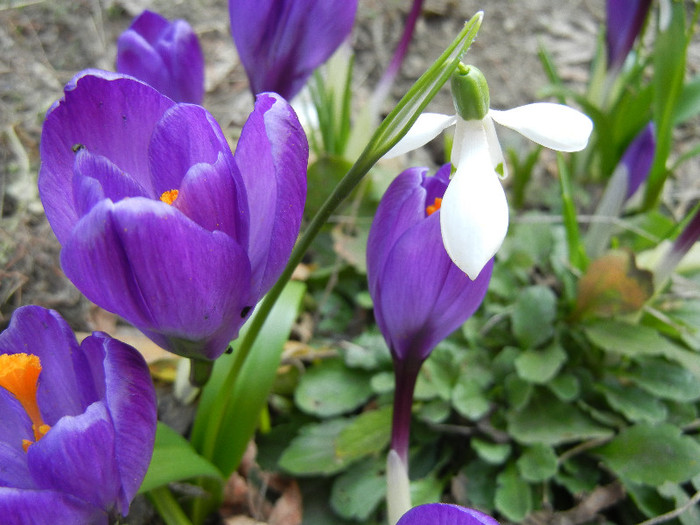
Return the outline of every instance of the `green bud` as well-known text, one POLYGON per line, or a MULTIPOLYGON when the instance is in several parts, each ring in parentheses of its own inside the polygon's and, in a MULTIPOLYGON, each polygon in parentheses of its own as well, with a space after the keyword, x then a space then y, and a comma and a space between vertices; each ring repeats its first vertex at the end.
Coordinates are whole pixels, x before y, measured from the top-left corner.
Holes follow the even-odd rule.
POLYGON ((455 107, 459 116, 466 120, 482 120, 487 114, 489 110, 490 97, 487 82, 482 72, 474 66, 466 66, 460 63, 457 69, 453 74, 451 78, 451 88, 455 107))

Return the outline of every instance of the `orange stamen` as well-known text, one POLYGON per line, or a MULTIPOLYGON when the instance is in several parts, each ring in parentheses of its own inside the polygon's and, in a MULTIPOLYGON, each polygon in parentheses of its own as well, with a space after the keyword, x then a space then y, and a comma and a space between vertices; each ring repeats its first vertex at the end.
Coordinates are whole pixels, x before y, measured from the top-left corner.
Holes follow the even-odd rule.
MULTIPOLYGON (((43 422, 37 402, 37 381, 42 368, 38 356, 24 353, 0 355, 0 386, 10 392, 20 403, 31 420, 36 442, 47 433, 50 427, 43 422)), ((23 444, 25 451, 32 442, 24 439, 23 444)))
POLYGON ((176 189, 172 189, 174 190, 170 190, 163 192, 159 199, 167 204, 172 205, 177 198, 179 193, 180 192, 176 189))
POLYGON ((429 206, 426 208, 426 212, 428 216, 439 210, 441 208, 442 198, 437 198, 437 196, 434 200, 434 204, 429 206))

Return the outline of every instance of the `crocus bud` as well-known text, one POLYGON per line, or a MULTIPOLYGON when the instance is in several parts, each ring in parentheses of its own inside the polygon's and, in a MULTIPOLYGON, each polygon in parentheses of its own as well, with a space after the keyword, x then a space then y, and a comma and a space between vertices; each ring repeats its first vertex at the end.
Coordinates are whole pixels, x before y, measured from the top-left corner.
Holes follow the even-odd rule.
POLYGON ((458 114, 464 120, 483 120, 489 112, 490 96, 487 82, 482 72, 474 66, 466 66, 461 63, 451 78, 451 87, 454 104, 458 114))
POLYGON ((300 91, 313 71, 330 57, 351 32, 358 0, 228 0, 232 35, 241 61, 249 79, 251 91, 255 94, 265 91, 276 92, 289 101, 300 91))
POLYGON ((690 250, 700 237, 700 210, 699 208, 680 234, 675 240, 658 265, 655 273, 655 277, 657 284, 663 283, 670 275, 682 259, 690 250))
POLYGON ((44 524, 106 524, 118 514, 126 515, 131 501, 142 483, 152 455, 156 428, 156 397, 148 368, 142 356, 133 348, 100 332, 95 332, 79 344, 69 326, 56 312, 36 306, 26 306, 15 310, 8 328, 0 335, 0 514, 3 525, 44 524))
POLYGON ((201 104, 204 96, 204 60, 198 39, 191 26, 185 20, 177 20, 170 22, 159 14, 146 10, 133 21, 131 25, 118 39, 116 66, 118 72, 132 76, 149 84, 162 93, 177 102, 185 102, 201 104))
POLYGON ((589 228, 586 238, 586 250, 589 256, 594 257, 600 256, 607 246, 612 232, 613 220, 620 216, 624 204, 637 190, 647 178, 650 172, 655 152, 656 142, 655 137, 654 124, 649 122, 633 140, 627 148, 611 177, 593 216, 594 220, 589 228))
POLYGON ((651 6, 651 0, 607 0, 606 10, 607 14, 607 21, 606 38, 608 61, 608 69, 616 69, 622 66, 634 43, 642 27, 651 6))

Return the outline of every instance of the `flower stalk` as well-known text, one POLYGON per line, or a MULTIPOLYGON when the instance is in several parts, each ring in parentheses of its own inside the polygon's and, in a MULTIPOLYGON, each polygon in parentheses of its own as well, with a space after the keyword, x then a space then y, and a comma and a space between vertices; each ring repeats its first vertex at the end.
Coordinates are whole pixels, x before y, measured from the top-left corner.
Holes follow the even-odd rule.
POLYGON ((221 415, 226 411, 228 390, 234 384, 264 322, 283 289, 314 239, 335 209, 353 190, 379 159, 397 143, 408 131, 428 104, 451 75, 477 35, 484 13, 478 12, 467 23, 452 43, 429 69, 421 76, 377 129, 361 155, 329 196, 311 221, 290 255, 289 261, 277 280, 258 307, 250 322, 250 327, 242 339, 234 356, 234 362, 213 405, 210 423, 201 452, 205 458, 211 458, 220 429, 221 415))

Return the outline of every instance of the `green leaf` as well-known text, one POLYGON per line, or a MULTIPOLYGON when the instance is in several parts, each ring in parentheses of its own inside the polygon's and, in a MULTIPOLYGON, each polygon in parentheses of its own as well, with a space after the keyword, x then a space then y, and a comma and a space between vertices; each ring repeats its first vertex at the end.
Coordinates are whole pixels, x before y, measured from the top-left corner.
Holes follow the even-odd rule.
POLYGON ((236 469, 255 430, 276 376, 284 344, 288 338, 306 288, 303 283, 292 281, 287 284, 265 322, 246 360, 241 368, 234 386, 225 384, 235 361, 235 352, 247 329, 248 323, 241 331, 241 337, 233 344, 234 352, 229 355, 223 354, 215 363, 211 377, 203 389, 191 437, 192 445, 206 456, 227 476, 236 469), (213 413, 221 414, 220 418, 212 417, 213 413), (209 454, 203 452, 208 448, 209 454))
POLYGON ((652 107, 657 131, 655 155, 650 173, 647 179, 644 203, 644 208, 651 208, 659 197, 668 173, 666 165, 673 141, 673 127, 677 104, 682 92, 685 72, 687 44, 685 21, 685 5, 681 2, 670 2, 671 20, 665 31, 659 31, 656 37, 654 53, 654 74, 653 78, 654 94, 652 107))
POLYGON ((654 426, 647 424, 638 424, 624 430, 610 442, 595 451, 603 460, 609 468, 622 478, 638 483, 660 487, 664 482, 682 483, 700 473, 700 444, 690 437, 682 435, 680 428, 667 424, 654 426))
POLYGON ((342 419, 336 419, 317 424, 313 424, 303 427, 297 437, 293 439, 289 446, 283 453, 279 461, 280 467, 295 475, 328 475, 342 471, 351 461, 347 458, 337 457, 335 443, 343 429, 348 426, 349 421, 342 419))
POLYGON ((543 444, 536 444, 526 449, 516 463, 518 470, 523 478, 530 482, 539 482, 547 480, 551 478, 557 473, 558 467, 558 460, 553 448, 543 444))
POLYGON ((432 474, 410 483, 411 501, 414 506, 423 504, 432 503, 440 500, 442 494, 444 489, 444 483, 433 474, 432 474))
POLYGON ((337 514, 343 518, 365 522, 383 500, 386 494, 386 480, 384 472, 384 463, 371 459, 359 463, 353 466, 335 480, 333 484, 330 501, 331 505, 337 514))
MULTIPOLYGON (((682 486, 672 483, 665 483, 658 489, 660 494, 675 501, 675 507, 678 508, 686 506, 690 499, 689 496, 682 486)), ((697 525, 700 521, 700 510, 697 505, 691 505, 678 517, 682 525, 697 525)))
POLYGON ((339 415, 354 410, 366 402, 373 393, 370 383, 370 376, 363 371, 347 368, 341 359, 330 359, 321 362, 310 368, 306 372, 301 378, 294 395, 295 404, 305 412, 322 418, 339 415))
POLYGON ((548 383, 548 387, 560 400, 569 402, 578 398, 581 390, 580 383, 577 377, 572 374, 559 374, 548 383))
POLYGON ((510 455, 512 447, 507 443, 492 443, 476 438, 472 438, 470 442, 471 445, 481 459, 490 464, 499 465, 504 463, 510 455))
POLYGON ((383 366, 390 366, 392 361, 389 349, 382 335, 379 333, 364 332, 350 343, 343 344, 343 356, 348 367, 353 368, 359 368, 372 371, 383 366))
POLYGON ((517 298, 512 316, 513 332, 523 348, 535 347, 551 338, 554 332, 553 323, 556 317, 556 297, 550 288, 543 286, 531 286, 523 290, 517 298))
POLYGON ((533 499, 531 490, 529 485, 519 476, 515 465, 511 464, 507 469, 498 475, 497 480, 497 487, 495 497, 495 504, 497 509, 510 520, 516 522, 521 522, 532 511, 533 505, 533 499))
POLYGON ((507 415, 508 429, 509 434, 521 443, 528 444, 535 444, 539 443, 553 445, 586 439, 606 437, 612 434, 610 430, 595 423, 577 408, 550 396, 546 397, 541 395, 533 398, 525 408, 518 412, 511 412, 507 415))
POLYGON ((534 391, 532 383, 526 382, 514 373, 507 376, 505 380, 505 389, 509 404, 511 405, 514 410, 520 410, 529 402, 534 391))
POLYGON ((546 383, 554 377, 567 359, 567 354, 556 342, 541 350, 530 349, 523 352, 516 358, 515 363, 516 371, 521 378, 532 383, 541 384, 546 383))
POLYGON ((667 415, 667 410, 664 404, 656 398, 643 390, 631 385, 623 386, 616 382, 608 381, 608 382, 597 385, 596 389, 603 393, 609 405, 616 410, 620 412, 630 421, 637 422, 659 423, 665 420, 667 415))
POLYGON ((152 458, 144 480, 138 492, 143 493, 172 482, 181 481, 199 476, 209 477, 223 483, 223 479, 218 469, 208 461, 199 455, 187 440, 164 423, 158 422, 155 441, 155 445, 152 458))
POLYGON ((494 507, 494 502, 496 485, 493 481, 499 471, 499 467, 491 465, 480 459, 475 459, 462 469, 454 482, 463 484, 463 491, 466 497, 466 501, 458 500, 458 503, 468 506, 482 509, 490 513, 494 507))
POLYGON ((364 412, 355 418, 340 433, 336 442, 336 455, 343 460, 353 460, 371 454, 382 452, 389 443, 391 435, 391 429, 392 407, 388 405, 375 410, 364 412))
POLYGON ((627 356, 633 359, 645 359, 649 356, 663 356, 682 365, 693 374, 696 378, 700 379, 700 355, 689 351, 662 336, 654 329, 641 325, 637 325, 616 321, 595 322, 584 329, 587 336, 593 343, 607 351, 627 356))
POLYGON ((634 370, 625 373, 624 377, 633 381, 641 388, 654 395, 663 399, 670 399, 683 402, 691 402, 700 399, 700 382, 697 377, 684 368, 660 359, 639 359, 639 366, 634 370))
POLYGON ((472 382, 458 382, 455 386, 452 393, 452 404, 457 412, 463 416, 473 421, 480 419, 489 409, 490 405, 489 401, 483 393, 480 387, 472 382))
POLYGON ((700 114, 700 74, 684 85, 677 104, 674 109, 673 122, 675 126, 683 123, 697 115, 700 114))

